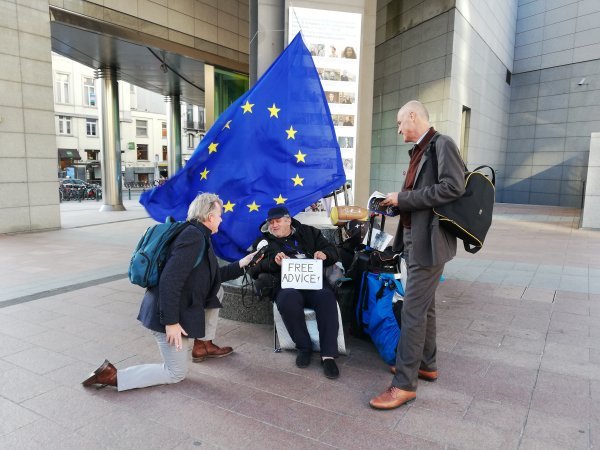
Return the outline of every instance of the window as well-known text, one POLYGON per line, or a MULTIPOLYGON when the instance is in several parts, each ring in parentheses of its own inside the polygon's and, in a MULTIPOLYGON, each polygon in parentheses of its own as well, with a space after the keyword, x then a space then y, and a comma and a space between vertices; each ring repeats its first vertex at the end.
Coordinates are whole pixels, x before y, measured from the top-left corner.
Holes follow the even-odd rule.
POLYGON ((165 138, 167 137, 167 126, 166 122, 162 122, 162 137, 165 138))
POLYGON ((55 78, 55 95, 57 103, 70 103, 69 88, 70 83, 68 74, 56 73, 55 78))
POLYGON ((193 149, 194 147, 194 135, 192 134, 188 134, 188 149, 193 149))
POLYGON ((470 133, 470 124, 471 108, 463 105, 462 109, 461 126, 460 154, 464 162, 467 163, 468 161, 469 137, 470 133))
POLYGON ((85 150, 87 155, 87 160, 91 160, 95 161, 99 159, 99 150, 85 150))
POLYGON ((68 116, 58 116, 58 128, 59 134, 66 135, 70 135, 71 133, 71 122, 72 118, 68 116))
POLYGON ((189 104, 186 104, 186 128, 194 128, 193 111, 193 105, 189 104))
POLYGON ((162 146, 162 160, 165 161, 168 159, 168 155, 167 146, 162 146))
POLYGON ((147 120, 136 120, 136 137, 147 137, 148 135, 148 124, 147 120))
POLYGON ((88 119, 90 118, 86 119, 86 132, 87 136, 97 136, 97 120, 95 119, 88 119))
POLYGON ((90 77, 83 77, 84 100, 84 105, 93 107, 96 106, 96 98, 94 78, 90 77))
POLYGON ((137 160, 143 160, 147 161, 148 159, 148 145, 146 144, 138 144, 137 147, 137 160))

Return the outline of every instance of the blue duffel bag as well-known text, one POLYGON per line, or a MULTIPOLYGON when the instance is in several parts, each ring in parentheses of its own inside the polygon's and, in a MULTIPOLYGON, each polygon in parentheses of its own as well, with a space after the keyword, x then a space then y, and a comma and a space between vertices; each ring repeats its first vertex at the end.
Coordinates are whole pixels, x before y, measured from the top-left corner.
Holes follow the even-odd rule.
POLYGON ((357 320, 364 332, 370 336, 382 358, 389 365, 395 364, 397 346, 400 336, 400 329, 393 310, 393 302, 395 292, 400 296, 404 296, 404 291, 400 282, 390 273, 378 273, 364 272, 361 284, 361 289, 356 311, 357 320))

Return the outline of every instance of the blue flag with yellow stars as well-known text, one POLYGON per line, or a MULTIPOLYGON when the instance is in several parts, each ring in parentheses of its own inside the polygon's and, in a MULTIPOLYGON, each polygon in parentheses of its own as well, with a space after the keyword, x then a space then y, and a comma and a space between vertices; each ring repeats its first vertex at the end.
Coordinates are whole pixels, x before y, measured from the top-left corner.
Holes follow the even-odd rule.
POLYGON ((339 147, 326 98, 310 53, 299 33, 252 88, 231 105, 219 118, 207 133, 186 165, 163 185, 143 194, 140 201, 152 218, 160 222, 171 216, 178 220, 185 220, 189 205, 199 192, 217 193, 224 204, 223 219, 218 232, 212 239, 217 256, 230 261, 241 258, 259 234, 259 225, 265 221, 268 209, 277 205, 285 205, 293 216, 346 182, 339 147))

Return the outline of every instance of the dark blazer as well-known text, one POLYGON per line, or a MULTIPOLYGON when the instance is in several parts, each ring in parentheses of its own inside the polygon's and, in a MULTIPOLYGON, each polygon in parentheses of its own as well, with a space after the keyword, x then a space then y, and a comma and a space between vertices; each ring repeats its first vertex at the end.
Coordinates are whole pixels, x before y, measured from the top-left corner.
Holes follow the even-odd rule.
MULTIPOLYGON (((431 145, 423 155, 417 170, 413 191, 398 192, 398 207, 401 213, 411 213, 411 230, 413 249, 409 258, 417 264, 424 267, 442 264, 452 259, 456 254, 457 243, 455 238, 439 225, 439 219, 433 212, 433 208, 453 201, 462 196, 465 189, 464 165, 456 145, 450 137, 437 133, 433 136, 439 136, 435 144, 437 155, 439 184, 436 180, 430 152, 432 150, 431 145)), ((403 227, 399 221, 393 249, 398 250, 403 240, 403 227)))
POLYGON ((227 281, 241 276, 244 270, 239 267, 239 262, 235 262, 220 268, 210 240, 211 231, 201 223, 193 220, 176 238, 171 245, 165 266, 161 273, 158 285, 147 290, 143 299, 138 318, 145 327, 158 332, 165 332, 165 325, 180 324, 190 338, 202 338, 205 334, 205 325, 204 308, 220 308, 221 304, 217 296, 222 281, 227 281), (204 247, 204 254, 201 263, 194 268, 197 258, 204 247))

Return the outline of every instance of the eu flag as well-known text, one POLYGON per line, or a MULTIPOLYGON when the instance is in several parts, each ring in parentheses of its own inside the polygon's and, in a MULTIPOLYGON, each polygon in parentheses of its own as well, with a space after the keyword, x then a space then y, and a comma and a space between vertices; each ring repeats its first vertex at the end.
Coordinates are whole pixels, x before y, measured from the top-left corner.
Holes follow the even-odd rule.
POLYGON ((310 53, 299 34, 295 38, 251 89, 243 95, 224 112, 207 133, 186 165, 163 185, 143 194, 140 202, 155 220, 162 222, 169 216, 185 221, 189 204, 201 192, 217 193, 224 203, 223 220, 218 233, 213 236, 215 251, 222 258, 232 261, 245 255, 248 247, 258 235, 259 226, 265 220, 268 209, 276 205, 285 205, 293 216, 346 182, 340 151, 326 98, 310 53))

